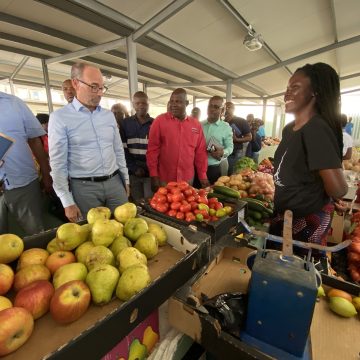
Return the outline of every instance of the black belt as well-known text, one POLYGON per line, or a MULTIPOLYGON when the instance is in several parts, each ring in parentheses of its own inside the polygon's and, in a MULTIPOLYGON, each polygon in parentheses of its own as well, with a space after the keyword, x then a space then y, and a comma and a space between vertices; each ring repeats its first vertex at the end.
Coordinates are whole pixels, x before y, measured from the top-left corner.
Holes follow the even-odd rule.
POLYGON ((115 172, 110 175, 105 176, 93 177, 76 178, 72 177, 72 179, 80 180, 84 181, 101 182, 105 181, 110 179, 116 175, 118 175, 120 173, 119 170, 116 170, 115 172))

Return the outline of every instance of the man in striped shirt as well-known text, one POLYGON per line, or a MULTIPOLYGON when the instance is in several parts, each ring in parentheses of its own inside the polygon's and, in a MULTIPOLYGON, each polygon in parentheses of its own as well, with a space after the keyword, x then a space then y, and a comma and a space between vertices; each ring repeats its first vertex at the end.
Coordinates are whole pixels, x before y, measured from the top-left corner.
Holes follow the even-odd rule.
POLYGON ((148 113, 149 106, 148 97, 144 92, 139 91, 134 94, 132 103, 135 111, 135 115, 125 118, 120 125, 120 132, 124 147, 127 165, 130 177, 130 192, 133 200, 137 200, 143 198, 148 198, 152 196, 151 185, 148 168, 146 162, 146 156, 150 127, 154 119, 150 117, 148 113))

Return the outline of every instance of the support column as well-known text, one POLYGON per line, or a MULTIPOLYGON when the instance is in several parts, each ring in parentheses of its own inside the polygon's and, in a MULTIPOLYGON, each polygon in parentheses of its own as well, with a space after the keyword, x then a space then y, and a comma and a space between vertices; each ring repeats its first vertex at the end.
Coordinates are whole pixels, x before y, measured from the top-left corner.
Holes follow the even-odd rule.
POLYGON ((131 36, 130 36, 126 38, 127 52, 127 66, 128 70, 129 92, 129 96, 132 101, 133 96, 138 90, 138 81, 137 62, 136 43, 133 41, 131 36))
POLYGON ((145 83, 143 83, 143 91, 146 95, 147 93, 147 84, 145 83))
POLYGON ((271 136, 274 137, 276 137, 276 133, 278 118, 279 113, 281 109, 279 106, 276 106, 274 110, 273 124, 272 128, 272 132, 271 136))
POLYGON ((232 98, 232 81, 230 78, 228 81, 227 79, 226 94, 226 102, 231 102, 232 98))
POLYGON ((263 104, 262 119, 265 124, 266 118, 267 102, 267 99, 263 99, 263 104))
POLYGON ((197 97, 195 96, 193 96, 193 108, 196 107, 197 97))
POLYGON ((15 91, 14 86, 12 79, 9 79, 10 90, 12 95, 15 95, 15 91))
POLYGON ((45 58, 40 61, 42 62, 42 66, 44 79, 45 87, 47 98, 49 113, 52 113, 53 111, 53 106, 51 94, 50 85, 49 79, 48 68, 45 62, 45 58))

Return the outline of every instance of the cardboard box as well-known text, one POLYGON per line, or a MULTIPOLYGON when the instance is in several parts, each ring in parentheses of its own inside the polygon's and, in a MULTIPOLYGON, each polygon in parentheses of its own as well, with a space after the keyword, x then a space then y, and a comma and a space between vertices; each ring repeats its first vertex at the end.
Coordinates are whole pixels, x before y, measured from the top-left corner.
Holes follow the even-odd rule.
MULTIPOLYGON (((2 359, 9 360, 25 359, 29 360, 50 359, 91 359, 98 360, 112 349, 138 325, 175 292, 175 291, 193 276, 209 259, 209 252, 210 236, 200 232, 194 232, 187 228, 180 229, 167 225, 163 225, 168 235, 168 245, 160 248, 159 254, 148 262, 152 283, 128 301, 123 303, 115 297, 108 305, 100 306, 91 305, 86 313, 79 320, 65 326, 56 324, 49 313, 36 321, 33 333, 29 340, 15 352, 2 359)), ((39 247, 45 248, 48 242, 55 237, 56 229, 24 239, 26 248, 39 247)), ((146 220, 157 223, 157 221, 143 215, 146 220)))
MULTIPOLYGON (((202 292, 210 297, 225 292, 247 292, 248 283, 252 272, 245 266, 247 256, 254 249, 244 248, 223 248, 203 273, 189 282, 169 300, 169 322, 175 328, 183 332, 199 343, 217 358, 229 360, 236 359, 274 359, 269 356, 250 346, 222 330, 217 320, 211 316, 207 315, 187 304, 186 300, 190 290, 199 298, 202 292)), ((359 354, 359 346, 358 335, 360 331, 360 321, 358 316, 348 319, 343 318, 333 313, 329 308, 326 299, 323 298, 316 304, 310 332, 311 344, 311 358, 315 360, 357 359, 359 354)), ((329 285, 358 296, 360 292, 360 287, 353 284, 347 283, 324 275, 329 285)))
POLYGON ((331 243, 339 243, 343 241, 344 228, 345 220, 345 215, 338 215, 335 211, 334 214, 332 221, 331 228, 332 230, 328 240, 331 243))

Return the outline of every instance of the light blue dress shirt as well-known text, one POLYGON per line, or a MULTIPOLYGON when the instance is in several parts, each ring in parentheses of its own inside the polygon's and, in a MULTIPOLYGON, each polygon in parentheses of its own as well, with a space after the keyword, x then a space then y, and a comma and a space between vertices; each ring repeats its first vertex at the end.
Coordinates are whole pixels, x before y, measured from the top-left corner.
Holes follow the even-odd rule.
POLYGON ((96 177, 109 175, 119 169, 124 180, 128 185, 129 179, 123 147, 114 115, 111 111, 104 109, 99 106, 92 112, 75 98, 73 101, 50 115, 49 126, 49 149, 51 172, 53 180, 53 186, 64 207, 66 207, 76 204, 69 189, 68 182, 68 178, 96 177))
POLYGON ((5 188, 8 190, 25 186, 29 184, 39 177, 33 159, 31 150, 28 144, 28 139, 39 137, 46 134, 38 120, 23 101, 15 96, 0 92, 0 132, 14 139, 14 143, 7 153, 4 158, 4 164, 0 169, 0 179, 4 179, 5 188))

